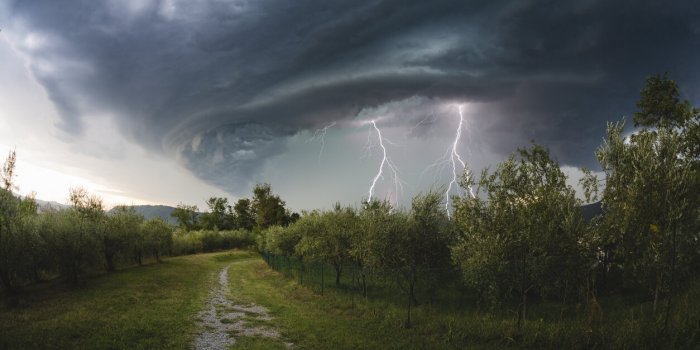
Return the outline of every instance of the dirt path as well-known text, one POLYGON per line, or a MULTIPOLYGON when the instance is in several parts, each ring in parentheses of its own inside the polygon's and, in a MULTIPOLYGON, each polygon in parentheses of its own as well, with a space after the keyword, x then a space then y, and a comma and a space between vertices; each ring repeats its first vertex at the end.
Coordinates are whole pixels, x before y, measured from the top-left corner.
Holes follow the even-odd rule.
MULTIPOLYGON (((231 265, 229 264, 219 272, 218 283, 214 282, 210 289, 210 294, 203 310, 199 312, 198 317, 199 324, 203 330, 195 340, 194 346, 196 350, 212 350, 227 349, 236 342, 235 337, 257 337, 280 338, 279 331, 265 324, 272 320, 266 308, 255 304, 240 305, 228 298, 228 271, 231 265)), ((285 343, 288 348, 292 348, 293 344, 285 343)))

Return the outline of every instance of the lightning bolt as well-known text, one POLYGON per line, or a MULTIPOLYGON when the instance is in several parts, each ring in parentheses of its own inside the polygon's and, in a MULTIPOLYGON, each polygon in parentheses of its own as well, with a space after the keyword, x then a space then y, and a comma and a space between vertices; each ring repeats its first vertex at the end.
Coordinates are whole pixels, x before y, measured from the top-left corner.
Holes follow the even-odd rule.
POLYGON ((324 151, 325 145, 325 137, 327 133, 328 129, 336 125, 336 121, 322 128, 318 129, 315 131, 313 136, 306 141, 306 142, 310 142, 319 139, 321 143, 321 146, 319 151, 318 158, 319 164, 320 162, 324 151))
POLYGON ((384 144, 385 140, 380 130, 377 126, 375 120, 371 120, 370 123, 371 127, 368 134, 368 150, 371 146, 370 139, 373 128, 376 132, 379 146, 382 151, 382 159, 377 173, 373 180, 368 192, 368 202, 371 201, 374 194, 374 190, 376 185, 379 180, 384 178, 384 168, 385 166, 389 168, 393 174, 394 183, 396 192, 395 199, 398 205, 398 191, 403 189, 401 180, 398 175, 398 171, 387 154, 387 150, 384 144))
MULTIPOLYGON (((443 156, 434 163, 429 166, 424 172, 432 168, 438 168, 440 173, 446 166, 450 166, 452 176, 445 193, 445 208, 449 219, 451 217, 450 208, 450 193, 453 187, 457 185, 458 174, 466 168, 466 163, 463 159, 458 150, 458 146, 460 142, 464 125, 463 106, 458 106, 459 119, 459 123, 457 127, 454 140, 443 156)), ((474 197, 473 189, 469 185, 468 190, 470 195, 474 197)))
MULTIPOLYGON (((446 197, 445 205, 448 217, 449 219, 450 215, 449 206, 450 202, 449 193, 453 185, 456 185, 457 181, 458 172, 456 171, 458 162, 463 172, 466 167, 466 165, 459 153, 457 149, 461 136, 463 127, 464 119, 463 114, 462 105, 458 106, 459 118, 459 124, 457 128, 456 135, 450 151, 450 157, 449 159, 452 166, 452 178, 445 193, 445 199, 446 197)), ((471 196, 474 197, 473 189, 469 185, 468 189, 471 196)))

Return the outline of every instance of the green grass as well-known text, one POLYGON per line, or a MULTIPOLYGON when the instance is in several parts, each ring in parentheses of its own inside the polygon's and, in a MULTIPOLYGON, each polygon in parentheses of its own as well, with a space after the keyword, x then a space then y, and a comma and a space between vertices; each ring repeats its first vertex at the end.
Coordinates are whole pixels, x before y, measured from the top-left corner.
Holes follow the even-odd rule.
POLYGON ((287 349, 286 345, 275 339, 260 337, 238 337, 235 344, 228 349, 236 349, 255 350, 259 349, 264 350, 273 350, 278 349, 280 350, 287 349))
POLYGON ((252 256, 246 252, 204 254, 166 259, 163 263, 125 269, 113 273, 90 278, 81 287, 69 287, 57 281, 36 285, 20 296, 20 306, 9 307, 0 301, 0 349, 185 349, 190 347, 197 331, 195 317, 206 299, 214 273, 231 261, 252 256))
MULTIPOLYGON (((273 321, 282 332, 284 339, 303 349, 486 349, 517 348, 542 349, 621 349, 700 348, 700 282, 675 298, 677 305, 671 318, 671 325, 666 335, 660 334, 657 319, 652 315, 649 303, 629 302, 617 297, 601 299, 601 318, 589 320, 585 305, 570 304, 562 308, 561 304, 543 302, 531 304, 528 318, 521 331, 517 330, 515 314, 504 310, 493 313, 478 313, 468 307, 448 308, 424 303, 413 310, 413 327, 409 329, 402 328, 406 314, 403 300, 376 297, 365 300, 355 297, 354 303, 346 289, 327 288, 324 296, 311 288, 297 284, 298 278, 285 276, 272 270, 261 260, 246 260, 232 265, 228 273, 232 298, 244 302, 255 302, 270 309, 273 321)), ((281 341, 254 339, 252 344, 265 341, 263 348, 280 345, 281 341)))
POLYGON ((406 315, 405 300, 378 291, 366 300, 358 297, 352 298, 347 288, 327 288, 323 296, 311 287, 298 285, 298 278, 287 278, 272 270, 254 253, 237 251, 232 253, 213 253, 167 259, 164 263, 124 269, 114 273, 91 277, 82 287, 71 287, 57 281, 35 285, 21 295, 19 306, 8 307, 0 299, 0 349, 189 349, 197 333, 196 314, 202 309, 211 285, 221 268, 233 262, 229 270, 230 297, 239 303, 253 302, 268 308, 273 321, 257 320, 252 314, 242 318, 252 326, 273 327, 281 332, 282 338, 238 337, 231 349, 284 349, 287 341, 302 349, 447 349, 554 348, 613 349, 700 348, 700 281, 676 296, 668 334, 660 334, 657 318, 652 315, 650 303, 614 297, 602 298, 600 319, 587 320, 586 306, 571 304, 562 309, 557 303, 532 303, 523 331, 516 331, 514 315, 506 310, 494 313, 476 313, 472 307, 435 305, 424 302, 413 310, 413 328, 403 328, 406 315))
MULTIPOLYGON (((436 333, 432 324, 424 322, 426 310, 419 307, 415 310, 416 326, 410 330, 402 327, 405 317, 405 310, 391 303, 355 300, 354 307, 351 300, 345 294, 329 291, 322 297, 308 288, 299 285, 295 279, 286 278, 268 268, 264 262, 259 260, 251 260, 238 262, 230 267, 229 274, 230 289, 232 298, 241 302, 255 302, 269 308, 276 324, 281 330, 284 336, 283 341, 290 341, 300 348, 309 349, 412 349, 463 348, 464 343, 451 341, 448 330, 441 330, 436 333)), ((488 342, 481 344, 486 346, 494 345, 488 342)))

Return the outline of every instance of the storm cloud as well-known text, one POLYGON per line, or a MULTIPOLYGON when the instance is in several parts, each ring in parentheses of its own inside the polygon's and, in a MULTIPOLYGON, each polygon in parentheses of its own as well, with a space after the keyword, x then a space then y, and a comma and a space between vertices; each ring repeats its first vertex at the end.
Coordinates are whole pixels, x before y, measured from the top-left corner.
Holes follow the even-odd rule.
POLYGON ((86 120, 97 114, 113 117, 122 134, 150 150, 176 158, 197 176, 234 194, 246 191, 270 158, 286 153, 286 139, 304 130, 312 130, 336 122, 347 127, 364 118, 385 117, 386 123, 405 128, 409 138, 439 131, 431 114, 444 114, 449 103, 473 103, 473 125, 491 152, 506 154, 532 140, 547 145, 564 165, 591 166, 607 120, 616 120, 630 112, 647 75, 666 71, 678 81, 688 100, 700 101, 700 7, 692 1, 677 1, 670 4, 651 1, 382 1, 244 1, 134 0, 57 2, 47 1, 13 1, 4 5, 3 32, 27 58, 29 68, 62 116, 57 126, 69 137, 80 137, 86 120))

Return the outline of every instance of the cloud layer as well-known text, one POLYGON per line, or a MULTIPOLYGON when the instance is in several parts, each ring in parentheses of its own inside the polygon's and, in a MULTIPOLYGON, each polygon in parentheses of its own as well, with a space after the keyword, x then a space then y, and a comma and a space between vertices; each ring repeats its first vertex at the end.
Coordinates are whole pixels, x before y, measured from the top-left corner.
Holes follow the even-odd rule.
POLYGON ((348 128, 359 119, 383 117, 388 125, 404 127, 409 138, 440 132, 439 118, 448 103, 472 103, 475 109, 472 124, 490 151, 503 155, 532 140, 548 145, 563 164, 592 165, 592 151, 599 142, 606 122, 631 112, 646 75, 668 70, 691 100, 700 101, 700 7, 688 0, 665 5, 654 1, 581 1, 567 4, 560 1, 303 1, 226 1, 152 0, 78 1, 70 6, 49 0, 9 2, 2 18, 9 24, 3 32, 26 57, 34 77, 42 85, 62 117, 58 125, 68 138, 81 136, 87 119, 97 115, 110 115, 125 136, 152 151, 176 158, 197 176, 232 193, 246 192, 269 158, 285 153, 289 136, 336 122, 348 128), (432 115, 439 115, 428 123, 419 123, 432 115))

